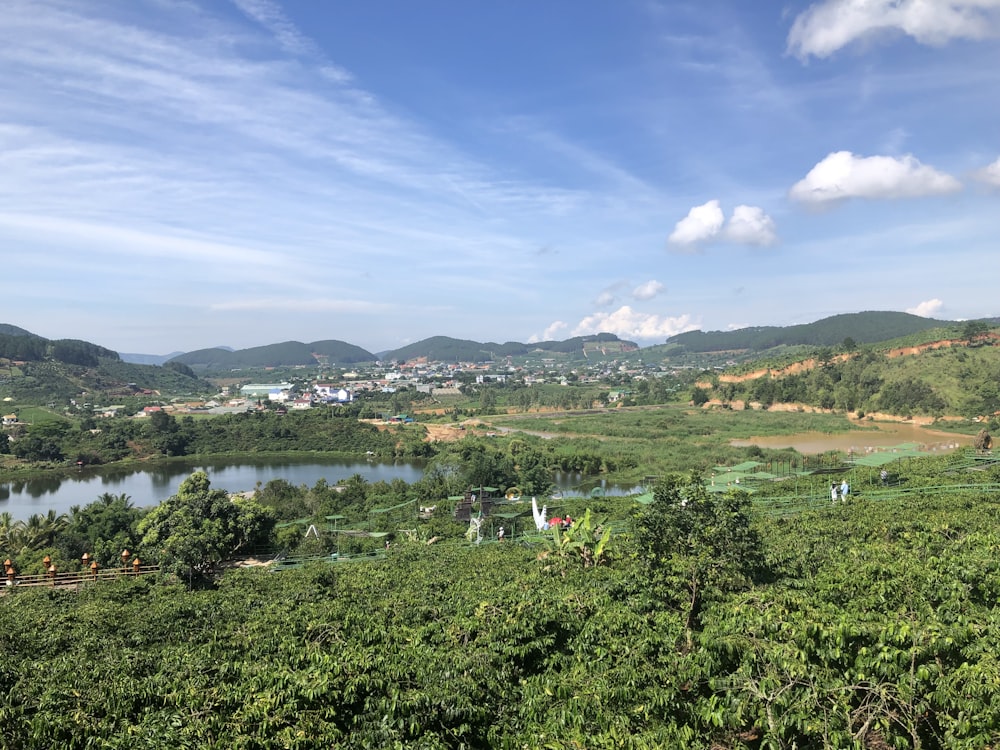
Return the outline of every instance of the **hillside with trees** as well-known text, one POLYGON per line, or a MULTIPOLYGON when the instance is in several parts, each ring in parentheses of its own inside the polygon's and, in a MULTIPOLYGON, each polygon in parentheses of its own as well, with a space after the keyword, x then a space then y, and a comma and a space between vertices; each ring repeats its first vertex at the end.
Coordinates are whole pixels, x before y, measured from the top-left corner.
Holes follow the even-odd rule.
POLYGON ((421 359, 429 361, 458 362, 486 362, 508 357, 527 357, 533 354, 540 356, 569 355, 578 360, 584 360, 589 353, 599 355, 610 352, 612 356, 640 349, 635 343, 622 340, 614 334, 602 333, 594 335, 574 337, 563 341, 546 341, 528 344, 513 342, 501 344, 490 342, 483 343, 440 336, 425 339, 398 349, 383 352, 380 356, 383 360, 404 362, 421 359))
POLYGON ((239 350, 216 348, 204 349, 185 353, 169 361, 182 363, 202 371, 224 371, 247 368, 298 366, 314 366, 318 364, 351 364, 376 361, 375 355, 359 347, 337 340, 324 340, 306 344, 296 340, 239 350))
POLYGON ((848 339, 860 344, 882 342, 903 337, 929 329, 955 327, 954 323, 940 321, 900 312, 862 312, 832 316, 812 323, 783 327, 752 327, 729 331, 690 331, 670 337, 666 344, 678 346, 689 352, 739 351, 744 350, 759 352, 783 346, 796 346, 803 345, 816 347, 835 346, 848 339))
POLYGON ((800 404, 855 413, 877 412, 906 417, 917 415, 936 417, 951 415, 973 417, 997 414, 1000 410, 1000 342, 983 323, 969 322, 952 338, 909 347, 879 346, 824 348, 813 351, 810 356, 773 368, 714 373, 710 377, 710 388, 702 395, 726 404, 751 402, 767 408, 775 404, 800 404))
POLYGON ((89 342, 73 339, 52 340, 6 325, 0 333, 0 396, 22 404, 68 403, 73 400, 122 399, 143 391, 174 395, 191 395, 212 392, 212 386, 201 380, 187 367, 179 365, 161 367, 126 363, 114 351, 89 342))

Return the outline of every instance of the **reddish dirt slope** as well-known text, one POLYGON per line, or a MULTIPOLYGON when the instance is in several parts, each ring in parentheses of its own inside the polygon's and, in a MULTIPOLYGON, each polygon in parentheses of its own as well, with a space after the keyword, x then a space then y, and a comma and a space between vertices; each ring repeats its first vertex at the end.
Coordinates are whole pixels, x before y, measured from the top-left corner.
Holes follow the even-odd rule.
MULTIPOLYGON (((820 364, 814 359, 807 359, 779 369, 763 369, 739 375, 719 375, 719 382, 726 383, 737 383, 756 379, 767 376, 778 377, 795 374, 811 370, 820 364)), ((885 353, 887 357, 892 358, 919 354, 925 351, 956 346, 967 346, 967 341, 956 339, 946 339, 911 347, 900 348, 889 350, 885 353)), ((849 355, 842 354, 833 358, 834 361, 845 361, 849 355)), ((1000 338, 1000 333, 991 333, 987 336, 994 341, 1000 338)), ((710 387, 710 383, 705 382, 696 384, 701 387, 710 387)))

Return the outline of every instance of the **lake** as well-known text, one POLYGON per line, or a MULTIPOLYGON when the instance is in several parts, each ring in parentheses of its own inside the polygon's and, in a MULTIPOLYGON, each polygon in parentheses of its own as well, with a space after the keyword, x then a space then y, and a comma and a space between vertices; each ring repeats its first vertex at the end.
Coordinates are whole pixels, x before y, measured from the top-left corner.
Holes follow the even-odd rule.
POLYGON ((751 437, 745 440, 731 440, 730 444, 739 448, 754 445, 771 449, 792 448, 806 455, 818 454, 831 450, 861 454, 870 452, 875 449, 893 447, 906 443, 914 443, 921 446, 921 450, 947 452, 960 447, 973 445, 974 437, 933 430, 911 423, 880 422, 871 425, 876 429, 860 430, 838 433, 807 432, 789 435, 751 437))
POLYGON ((311 487, 322 478, 332 485, 357 473, 370 482, 400 479, 410 483, 423 478, 423 464, 416 462, 383 463, 361 460, 317 460, 314 456, 298 461, 285 458, 254 462, 212 461, 194 461, 174 462, 152 468, 123 468, 84 469, 74 474, 0 483, 0 512, 10 512, 15 519, 25 519, 35 513, 46 513, 50 508, 65 514, 74 505, 86 506, 103 493, 130 495, 134 505, 141 507, 157 504, 176 492, 181 482, 196 471, 205 471, 209 476, 212 486, 232 493, 250 490, 273 479, 283 479, 296 486, 304 484, 311 487))
MULTIPOLYGON (((251 490, 274 479, 283 479, 296 486, 314 486, 321 478, 333 485, 358 473, 371 482, 401 479, 409 484, 422 479, 425 464, 416 461, 388 463, 362 460, 324 459, 308 456, 298 460, 286 458, 241 462, 231 460, 173 462, 155 467, 125 468, 118 467, 86 468, 72 474, 0 483, 0 512, 9 512, 15 520, 23 520, 36 513, 46 514, 50 509, 66 514, 73 505, 86 506, 104 493, 128 495, 136 507, 152 506, 175 494, 181 482, 196 471, 206 471, 212 486, 233 493, 251 490)), ((623 495, 641 492, 641 488, 625 487, 577 474, 568 473, 554 475, 555 486, 565 495, 586 494, 594 487, 600 487, 607 495, 623 495)))

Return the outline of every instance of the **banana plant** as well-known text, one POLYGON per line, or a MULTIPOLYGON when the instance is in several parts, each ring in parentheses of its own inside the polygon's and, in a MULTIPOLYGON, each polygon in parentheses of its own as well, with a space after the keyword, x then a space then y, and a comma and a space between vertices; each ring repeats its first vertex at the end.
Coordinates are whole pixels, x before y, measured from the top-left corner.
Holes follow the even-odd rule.
POLYGON ((552 535, 551 552, 563 557, 578 557, 586 568, 603 564, 608 561, 606 549, 611 537, 611 531, 600 523, 591 522, 591 509, 587 508, 583 519, 576 521, 567 528, 563 529, 558 525, 551 527, 552 535))

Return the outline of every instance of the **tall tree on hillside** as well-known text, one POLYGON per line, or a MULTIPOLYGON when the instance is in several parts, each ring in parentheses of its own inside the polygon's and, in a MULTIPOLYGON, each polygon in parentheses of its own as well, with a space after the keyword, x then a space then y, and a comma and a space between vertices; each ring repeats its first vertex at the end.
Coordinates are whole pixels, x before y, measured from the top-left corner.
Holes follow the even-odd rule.
POLYGON ((967 321, 962 330, 962 338, 969 346, 973 346, 981 342, 989 331, 989 325, 982 321, 967 321))

